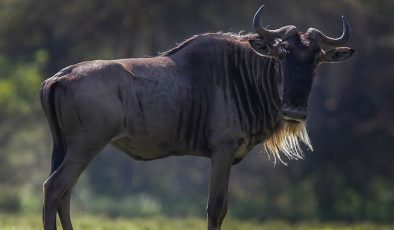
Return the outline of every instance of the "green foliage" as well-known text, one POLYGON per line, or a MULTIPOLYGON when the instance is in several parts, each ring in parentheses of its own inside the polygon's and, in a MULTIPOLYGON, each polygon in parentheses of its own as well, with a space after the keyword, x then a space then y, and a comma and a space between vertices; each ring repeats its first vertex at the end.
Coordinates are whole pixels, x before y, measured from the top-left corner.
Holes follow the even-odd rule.
POLYGON ((15 63, 3 56, 0 56, 0 109, 0 152, 0 210, 11 212, 17 212, 26 210, 38 210, 40 205, 41 195, 36 192, 41 190, 41 182, 46 172, 47 166, 42 167, 43 162, 43 154, 48 151, 49 139, 49 134, 43 119, 39 101, 39 91, 42 80, 42 67, 47 60, 47 53, 43 50, 37 50, 32 60, 27 63, 15 63), (35 209, 32 207, 34 202, 35 209))
POLYGON ((394 213, 394 183, 388 183, 381 178, 377 178, 372 181, 371 190, 370 192, 371 198, 365 203, 367 214, 365 214, 375 221, 386 221, 392 219, 392 213, 394 213))
POLYGON ((0 113, 2 117, 7 117, 15 115, 22 116, 30 115, 36 113, 39 108, 37 98, 42 79, 42 74, 40 70, 41 66, 46 62, 47 58, 45 51, 40 50, 36 52, 35 59, 29 63, 17 64, 13 64, 4 57, 0 57, 0 106, 2 109, 0 113))
POLYGON ((9 188, 1 189, 0 192, 0 210, 7 210, 7 212, 14 213, 18 212, 21 210, 21 206, 20 201, 18 195, 18 193, 16 193, 17 189, 16 188, 8 187, 9 188))

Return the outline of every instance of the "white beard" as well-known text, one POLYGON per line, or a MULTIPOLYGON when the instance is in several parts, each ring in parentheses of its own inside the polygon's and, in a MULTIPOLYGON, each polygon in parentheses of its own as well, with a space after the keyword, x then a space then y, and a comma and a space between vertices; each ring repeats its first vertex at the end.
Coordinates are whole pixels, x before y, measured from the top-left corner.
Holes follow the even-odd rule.
POLYGON ((286 165, 288 164, 281 159, 281 152, 290 160, 294 159, 296 160, 304 158, 303 152, 300 146, 300 142, 301 142, 308 146, 309 149, 313 151, 313 148, 310 141, 307 131, 306 124, 303 122, 299 123, 291 122, 283 120, 280 125, 276 130, 269 138, 264 141, 263 146, 269 157, 272 156, 274 160, 274 165, 276 165, 278 159, 282 164, 286 165))

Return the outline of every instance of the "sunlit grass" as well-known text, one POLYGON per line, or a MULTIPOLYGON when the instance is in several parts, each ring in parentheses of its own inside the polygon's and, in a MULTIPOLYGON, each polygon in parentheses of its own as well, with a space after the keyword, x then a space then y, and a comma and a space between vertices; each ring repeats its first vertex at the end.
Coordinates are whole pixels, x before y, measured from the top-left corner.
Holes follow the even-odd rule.
MULTIPOLYGON (((74 229, 93 230, 176 230, 180 229, 185 230, 202 230, 206 229, 206 220, 194 217, 180 218, 152 217, 154 218, 135 218, 131 219, 123 218, 112 218, 97 216, 74 216, 74 229)), ((223 226, 223 230, 259 230, 263 229, 272 230, 302 230, 306 229, 311 230, 389 230, 394 229, 394 225, 389 225, 366 223, 344 224, 346 223, 304 223, 289 224, 283 221, 269 221, 262 223, 251 221, 241 221, 227 218, 223 226)), ((31 230, 42 229, 41 218, 39 215, 18 215, 0 214, 0 230, 31 230)))

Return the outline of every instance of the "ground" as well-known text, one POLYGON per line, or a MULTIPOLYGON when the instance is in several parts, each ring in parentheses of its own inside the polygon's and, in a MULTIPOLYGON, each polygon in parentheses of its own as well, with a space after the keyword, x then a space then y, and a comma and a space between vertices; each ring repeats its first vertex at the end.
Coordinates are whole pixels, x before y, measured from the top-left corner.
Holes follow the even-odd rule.
MULTIPOLYGON (((115 229, 120 230, 179 230, 177 229, 199 230, 206 229, 206 220, 193 217, 181 218, 171 218, 161 217, 128 219, 124 218, 107 218, 109 217, 82 215, 84 216, 74 216, 74 229, 79 230, 111 230, 115 229)), ((307 229, 312 230, 394 230, 394 224, 389 224, 357 223, 352 224, 340 223, 328 223, 306 222, 291 224, 280 221, 267 221, 263 223, 252 221, 239 221, 231 218, 227 218, 223 226, 223 230, 303 230, 307 229)), ((42 229, 41 218, 39 215, 20 215, 0 214, 0 230, 31 230, 42 229)))

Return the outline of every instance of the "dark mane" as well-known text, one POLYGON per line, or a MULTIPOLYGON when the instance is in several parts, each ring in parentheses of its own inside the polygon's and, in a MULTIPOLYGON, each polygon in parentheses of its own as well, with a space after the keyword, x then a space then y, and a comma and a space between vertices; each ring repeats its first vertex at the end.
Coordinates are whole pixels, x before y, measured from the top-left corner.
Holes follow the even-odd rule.
POLYGON ((182 42, 181 43, 177 43, 177 46, 167 51, 161 52, 160 55, 163 56, 169 56, 175 53, 181 49, 195 39, 200 36, 202 35, 194 35, 189 38, 188 38, 182 42))
POLYGON ((162 52, 161 51, 160 56, 169 56, 176 53, 177 52, 195 40, 202 37, 207 37, 224 38, 230 40, 234 40, 243 41, 251 38, 257 35, 255 34, 248 34, 242 35, 241 33, 243 32, 237 33, 228 33, 218 32, 216 33, 209 33, 194 35, 188 38, 182 42, 181 43, 177 43, 177 46, 167 51, 162 52))

